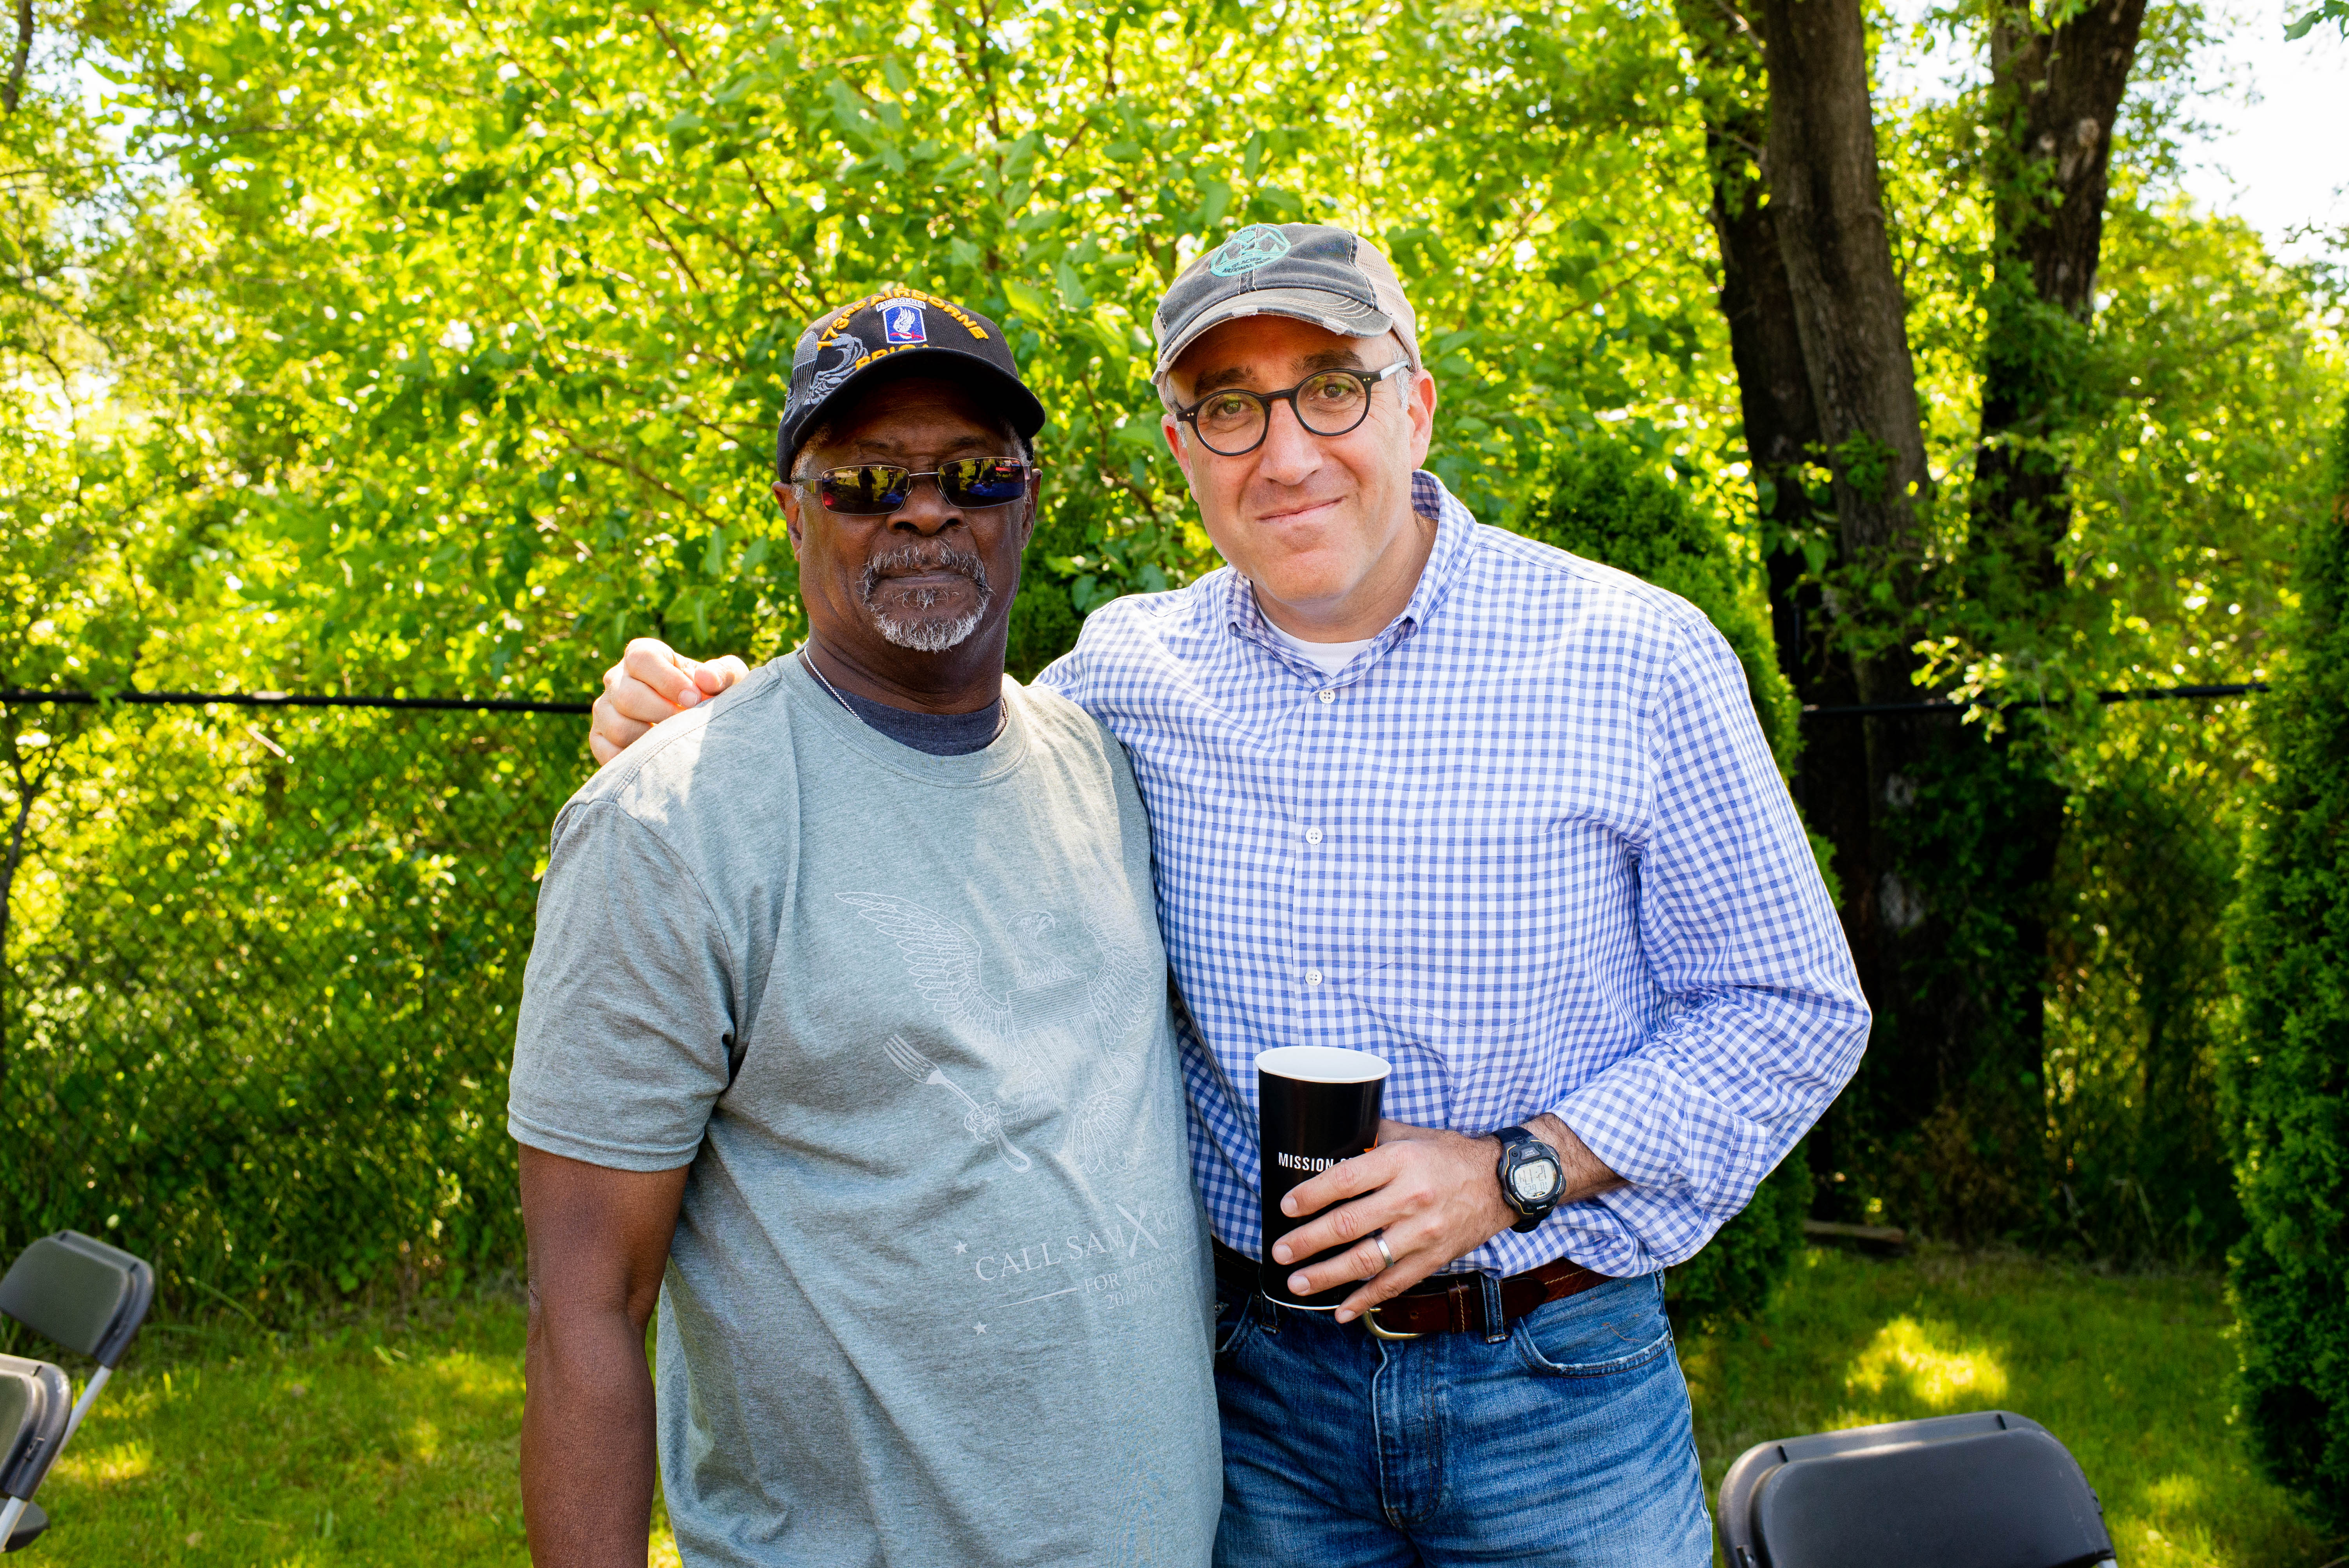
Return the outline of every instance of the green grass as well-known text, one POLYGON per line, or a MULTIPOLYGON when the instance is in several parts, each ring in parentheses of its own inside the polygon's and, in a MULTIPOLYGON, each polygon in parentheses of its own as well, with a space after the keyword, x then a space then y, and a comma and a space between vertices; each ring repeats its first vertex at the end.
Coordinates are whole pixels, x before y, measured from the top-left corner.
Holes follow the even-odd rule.
MULTIPOLYGON (((1816 1251, 1760 1322, 1692 1339, 1684 1349, 1709 1483, 1754 1442, 1834 1427, 1994 1406, 2042 1420, 2075 1451, 2101 1493, 2126 1568, 2318 1568, 2339 1553, 2295 1522, 2280 1492, 2252 1474, 2227 1415, 2232 1333, 2218 1282, 2209 1274, 2109 1276, 2029 1260, 1934 1256, 1887 1263, 1816 1251)), ((26 1561, 55 1564, 486 1564, 526 1562, 515 1480, 523 1316, 516 1302, 498 1296, 354 1319, 296 1336, 150 1330, 41 1493, 56 1527, 26 1561)), ((663 1526, 653 1561, 677 1561, 663 1526)))
POLYGON ((1814 1250, 1761 1320, 1695 1340, 1683 1348, 1707 1483, 1715 1488, 1731 1461, 1754 1444, 1799 1433, 1984 1408, 2007 1408, 2039 1421, 2069 1447, 2100 1495, 2123 1568, 2320 1568, 2340 1553, 2295 1520, 2283 1494, 2254 1473, 2230 1414, 2229 1381, 2237 1361, 2231 1320, 2218 1276, 2207 1274, 2112 1275, 2023 1258, 1934 1255, 1889 1263, 1814 1250))
MULTIPOLYGON (((25 1561, 54 1564, 488 1564, 528 1563, 516 1480, 524 1316, 518 1300, 492 1296, 367 1317, 298 1336, 150 1330, 108 1389, 39 1494, 53 1527, 25 1561)), ((656 1563, 678 1562, 664 1520, 657 1515, 656 1563)), ((78 1387, 87 1367, 70 1366, 78 1387)))

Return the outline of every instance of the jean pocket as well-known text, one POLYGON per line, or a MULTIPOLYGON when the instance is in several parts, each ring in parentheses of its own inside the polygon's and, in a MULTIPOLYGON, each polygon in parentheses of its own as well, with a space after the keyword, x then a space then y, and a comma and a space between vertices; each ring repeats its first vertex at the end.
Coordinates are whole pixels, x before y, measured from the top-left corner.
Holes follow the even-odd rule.
POLYGON ((1215 1295, 1214 1357, 1219 1362, 1243 1341, 1253 1327, 1256 1314, 1252 1307, 1254 1294, 1241 1295, 1227 1288, 1218 1282, 1215 1295))
POLYGON ((1516 1323, 1511 1338, 1527 1368, 1541 1376, 1584 1378, 1606 1377, 1637 1371, 1671 1352, 1671 1337, 1659 1284, 1653 1277, 1619 1280, 1537 1308, 1516 1323))

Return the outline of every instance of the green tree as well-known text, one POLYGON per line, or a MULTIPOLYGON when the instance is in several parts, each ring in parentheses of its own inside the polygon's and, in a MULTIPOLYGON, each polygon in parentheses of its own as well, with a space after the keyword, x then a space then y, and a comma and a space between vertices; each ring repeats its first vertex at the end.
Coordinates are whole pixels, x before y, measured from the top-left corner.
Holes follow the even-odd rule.
MULTIPOLYGON (((1505 521, 1541 497, 1568 543, 1687 593, 1736 641, 1784 764, 1786 698, 1749 634, 1757 549, 1768 557, 1781 661, 1806 702, 1856 701, 1861 664, 1925 661, 1944 689, 1992 697, 2262 674, 2289 525, 2310 480, 2310 388, 2335 373, 2322 278, 2274 268, 2242 226, 2195 215, 2165 183, 2195 4, 2152 6, 2116 119, 2094 314, 2065 306, 2063 416, 2008 443, 2065 491, 2035 511, 2064 577, 2024 614, 1961 571, 1972 504, 1919 509, 1898 529, 1900 584, 1841 543, 1863 507, 1860 420, 1816 396, 1765 163, 1872 157, 1884 201, 1872 304, 1901 297, 1931 487, 1961 497, 1985 431, 1983 366, 2013 348, 2020 241, 2077 195, 2059 167, 2037 207, 1999 206, 2040 65, 2057 71, 2072 13, 2046 10, 1984 90, 1933 103, 1867 96, 1867 13, 1777 6, 1787 26, 1835 21, 1837 70, 1775 128, 1748 17, 1694 0, 1666 13, 1623 0, 1407 0, 1367 10, 1330 0, 898 6, 843 0, 783 12, 713 0, 653 13, 577 0, 458 5, 219 0, 72 7, 21 8, 0 119, 0 593, 8 683, 574 696, 636 632, 762 655, 798 634, 797 587, 765 488, 784 356, 821 305, 890 283, 966 297, 1005 323, 1049 407, 1047 506, 1015 607, 1014 663, 1030 671, 1066 647, 1091 607, 1213 564, 1156 434, 1145 319, 1160 286, 1206 241, 1244 221, 1326 216, 1380 236, 1412 283, 1444 400, 1431 466, 1485 518, 1505 521), (1591 457, 1630 431, 1639 472, 1591 457)), ((85 707, 8 713, 0 803, 25 831, 5 944, 21 1002, 26 961, 140 944, 190 986, 234 1000, 213 958, 235 944, 243 988, 303 968, 271 878, 361 915, 321 920, 355 961, 425 995, 467 973, 434 919, 480 924, 479 1016, 494 1016, 525 920, 498 890, 434 905, 433 877, 507 874, 492 797, 533 802, 570 777, 543 741, 329 725, 251 736, 232 714, 152 727, 85 707), (175 865, 220 887, 202 921, 74 928, 76 887, 158 911, 175 865), (338 748, 374 768, 347 820, 333 812, 338 748)), ((2157 822, 2224 833, 2229 812, 2115 809, 2126 781, 2243 778, 2254 756, 2236 717, 2202 727, 2064 713, 2046 726, 2070 834, 2041 917, 2061 965, 2048 993, 2052 1180, 2103 1189, 2081 1151, 2147 1140, 2134 1108, 2176 1093, 2194 1103, 2180 1149, 2208 1145, 2208 932, 2119 933, 2091 883, 2160 872, 2105 845, 2157 822), (2136 1009, 2192 1026, 2118 1029, 2087 980, 2127 970, 2136 1009)), ((502 1201, 480 1117, 497 1088, 478 1037, 430 1037, 380 978, 389 1100, 295 1099, 321 1125, 409 1126, 464 1199, 409 1190, 362 1226, 338 1194, 396 1185, 390 1166, 295 1147, 322 1186, 280 1212, 172 1175, 195 1144, 154 1145, 155 1215, 221 1208, 274 1241, 229 1253, 173 1220, 201 1277, 242 1294, 407 1268, 502 1201)), ((1977 896, 2002 830, 1960 769, 1900 875, 1930 907, 1985 918, 1919 928, 1961 967, 2036 940, 1977 896)), ((1868 726, 1818 727, 1804 757, 1804 804, 1843 843, 1887 801, 1868 726)), ((267 1041, 219 1006, 187 1036, 191 1065, 301 1064, 329 998, 270 1006, 267 1041)), ((98 1098, 137 1053, 67 1009, 43 1026, 48 1080, 98 1098)), ((1832 1202, 1865 1206, 1887 1146, 1827 1124, 1810 1142, 1832 1202)), ((1874 905, 1895 861, 1876 842, 1845 880, 1854 948, 1890 941, 1874 905)), ((190 1017, 144 980, 115 1004, 190 1017)), ((1810 286, 1811 335, 1850 301, 1810 286)), ((2031 997, 2004 991, 1987 1008, 2023 1029, 2031 997)), ((1991 12, 1965 6, 1935 23, 1972 38, 1991 12)), ((1816 211, 1846 211, 1836 191, 1787 190, 1816 211)), ((143 1102, 191 1130, 204 1118, 167 1097, 143 1102)), ((1906 1102, 1881 1083, 1849 1104, 1906 1102)))
MULTIPOLYGON (((1708 345, 1688 201, 1622 201, 1629 189, 1681 197, 1691 139, 1663 20, 1616 4, 1555 5, 1537 16, 1421 4, 1372 13, 1313 0, 1250 14, 1206 2, 1145 15, 1119 5, 906 12, 861 0, 787 13, 723 2, 657 15, 585 3, 438 9, 202 0, 110 32, 140 147, 173 161, 202 216, 216 395, 195 414, 210 438, 185 505, 220 526, 219 611, 242 632, 202 652, 209 681, 572 694, 636 632, 771 654, 797 635, 794 577, 767 491, 772 421, 799 328, 826 304, 897 283, 969 301, 1002 322, 1054 420, 1041 438, 1048 500, 1014 616, 1013 664, 1031 670, 1071 643, 1082 613, 1114 594, 1177 583, 1211 562, 1157 431, 1145 326, 1156 294, 1203 242, 1247 220, 1330 216, 1381 234, 1413 281, 1448 412, 1433 466, 1485 515, 1496 515, 1563 425, 1630 408, 1670 418, 1714 396, 1695 369, 1708 345), (1338 59, 1415 62, 1376 96, 1322 89, 1338 59)), ((1705 450, 1718 421, 1696 420, 1682 445, 1705 450)))
POLYGON ((2305 1498, 2313 1515, 2330 1531, 2349 1531, 2349 407, 2334 445, 2333 503, 2310 518, 2299 558, 2292 654, 2263 715, 2274 773, 2254 816, 2230 957, 2241 999, 2240 1032, 2224 1059, 2227 1109, 2249 1232, 2234 1253, 2231 1283, 2242 1335, 2242 1407, 2254 1449, 2268 1471, 2305 1498))
POLYGON ((2321 4, 2290 23, 2284 31, 2287 40, 2297 41, 2323 21, 2333 21, 2339 25, 2344 36, 2349 36, 2349 0, 2323 0, 2321 4))

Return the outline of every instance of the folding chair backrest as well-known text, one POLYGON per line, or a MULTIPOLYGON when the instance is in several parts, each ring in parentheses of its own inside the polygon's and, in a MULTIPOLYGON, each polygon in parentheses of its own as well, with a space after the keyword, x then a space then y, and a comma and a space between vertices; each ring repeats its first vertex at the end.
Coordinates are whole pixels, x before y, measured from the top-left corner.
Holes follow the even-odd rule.
POLYGON ((33 1243, 0 1279, 0 1310, 38 1333, 112 1368, 129 1346, 153 1300, 154 1277, 150 1265, 128 1253, 73 1231, 61 1231, 33 1243))
POLYGON ((2039 1424, 2008 1412, 1994 1411, 1850 1429, 1762 1444, 1740 1457, 1723 1480, 1718 1500, 1723 1544, 1733 1568, 2090 1568, 2115 1556, 2098 1500, 2068 1450, 2039 1424))
POLYGON ((29 1501, 44 1478, 63 1440, 73 1402, 65 1374, 54 1365, 0 1354, 0 1497, 29 1501))

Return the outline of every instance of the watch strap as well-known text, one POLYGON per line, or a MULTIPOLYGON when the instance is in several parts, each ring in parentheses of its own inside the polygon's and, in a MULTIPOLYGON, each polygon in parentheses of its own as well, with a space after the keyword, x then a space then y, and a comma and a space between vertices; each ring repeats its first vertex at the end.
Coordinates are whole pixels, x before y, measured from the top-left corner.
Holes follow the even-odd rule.
POLYGON ((1506 1173, 1511 1163, 1511 1156, 1521 1144, 1535 1144, 1548 1151, 1563 1177, 1563 1164, 1552 1149, 1524 1127, 1513 1126, 1497 1130, 1493 1135, 1502 1143, 1502 1156, 1496 1167, 1505 1202, 1521 1216, 1508 1228, 1518 1233, 1529 1233, 1538 1228, 1557 1208, 1556 1198, 1537 1212, 1528 1213, 1518 1201, 1512 1183, 1506 1173))

